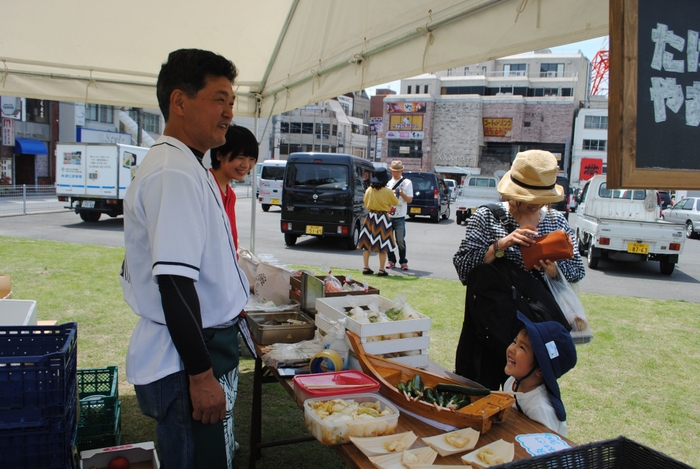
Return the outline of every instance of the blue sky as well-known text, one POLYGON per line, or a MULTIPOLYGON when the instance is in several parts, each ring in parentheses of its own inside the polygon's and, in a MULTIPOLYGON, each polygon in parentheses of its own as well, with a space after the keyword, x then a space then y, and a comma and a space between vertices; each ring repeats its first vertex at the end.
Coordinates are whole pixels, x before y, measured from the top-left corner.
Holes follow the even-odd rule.
MULTIPOLYGON (((606 36, 588 40, 550 48, 554 52, 574 51, 579 50, 590 60, 592 60, 594 56, 602 46, 606 44, 609 37, 606 36)), ((385 84, 368 88, 366 90, 368 96, 374 96, 376 88, 390 88, 398 93, 400 89, 400 81, 395 81, 385 84)), ((609 44, 605 46, 609 49, 609 44)))

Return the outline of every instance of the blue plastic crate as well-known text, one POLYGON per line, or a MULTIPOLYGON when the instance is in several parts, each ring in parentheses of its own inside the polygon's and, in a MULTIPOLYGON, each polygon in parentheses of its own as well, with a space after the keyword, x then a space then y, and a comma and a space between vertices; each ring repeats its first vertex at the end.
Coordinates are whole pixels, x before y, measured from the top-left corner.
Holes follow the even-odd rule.
POLYGON ((8 326, 0 327, 0 425, 39 421, 48 418, 64 416, 70 407, 76 407, 77 322, 53 326, 8 326))
POLYGON ((0 455, 3 469, 22 469, 26 468, 39 469, 65 469, 74 464, 75 453, 74 448, 77 431, 77 421, 76 414, 77 404, 68 408, 64 416, 32 422, 27 422, 11 425, 4 424, 0 425, 0 455))

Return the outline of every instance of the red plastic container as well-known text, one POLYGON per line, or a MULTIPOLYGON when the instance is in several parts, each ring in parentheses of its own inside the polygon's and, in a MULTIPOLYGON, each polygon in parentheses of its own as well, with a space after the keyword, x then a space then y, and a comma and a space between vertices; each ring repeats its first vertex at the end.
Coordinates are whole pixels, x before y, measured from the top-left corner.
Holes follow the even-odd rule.
POLYGON ((293 380, 295 388, 295 397, 298 404, 302 406, 306 399, 313 398, 325 398, 350 394, 367 393, 377 392, 380 386, 378 382, 371 377, 360 371, 354 370, 345 370, 345 371, 300 375, 294 376, 293 380), (315 388, 315 386, 329 386, 322 388, 315 388))

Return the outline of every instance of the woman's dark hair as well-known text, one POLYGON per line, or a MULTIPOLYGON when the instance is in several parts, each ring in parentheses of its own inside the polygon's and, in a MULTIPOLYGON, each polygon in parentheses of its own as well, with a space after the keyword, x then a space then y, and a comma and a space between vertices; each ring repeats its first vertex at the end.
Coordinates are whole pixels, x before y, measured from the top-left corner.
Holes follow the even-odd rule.
POLYGON ((254 157, 257 163, 259 152, 258 143, 253 133, 245 127, 233 125, 228 128, 226 135, 226 143, 218 147, 211 150, 211 165, 214 170, 219 169, 221 162, 217 156, 223 157, 229 154, 228 159, 230 161, 239 156, 254 157))
POLYGON ((237 76, 238 71, 233 63, 224 57, 209 51, 197 49, 180 49, 170 53, 166 62, 162 64, 156 87, 156 93, 160 109, 167 123, 169 116, 170 98, 174 90, 178 89, 183 91, 189 98, 193 98, 197 92, 204 88, 208 77, 226 77, 232 84, 237 76))
POLYGON ((388 182, 388 181, 384 182, 373 182, 369 185, 373 188, 376 189, 380 189, 387 186, 388 182))

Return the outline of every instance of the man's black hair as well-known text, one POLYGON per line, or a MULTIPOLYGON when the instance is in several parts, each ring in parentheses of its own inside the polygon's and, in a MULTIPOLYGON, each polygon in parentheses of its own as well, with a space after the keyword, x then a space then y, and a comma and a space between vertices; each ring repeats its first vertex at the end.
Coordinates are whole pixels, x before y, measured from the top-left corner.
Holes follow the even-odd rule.
POLYGON ((253 133, 245 127, 233 125, 228 128, 226 135, 226 143, 218 147, 211 150, 211 167, 216 170, 220 167, 221 162, 217 157, 217 155, 225 156, 231 154, 228 158, 229 161, 239 156, 253 157, 257 162, 259 153, 258 143, 253 133))
POLYGON ((208 77, 226 77, 232 84, 239 72, 233 63, 222 56, 209 51, 197 49, 180 49, 170 53, 166 62, 162 64, 157 83, 157 97, 160 109, 167 123, 169 116, 170 96, 175 89, 182 90, 189 98, 193 98, 197 92, 204 88, 208 77))

